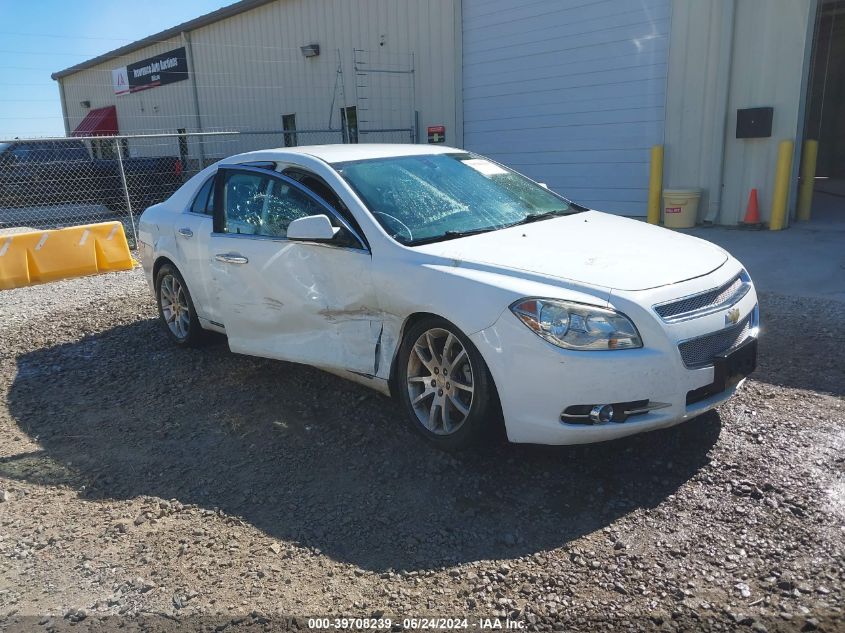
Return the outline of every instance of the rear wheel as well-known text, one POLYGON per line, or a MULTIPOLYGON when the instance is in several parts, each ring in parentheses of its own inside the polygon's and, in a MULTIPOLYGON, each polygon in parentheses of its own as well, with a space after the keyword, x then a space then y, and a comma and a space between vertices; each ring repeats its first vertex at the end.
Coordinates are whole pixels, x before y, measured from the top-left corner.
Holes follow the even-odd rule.
POLYGON ((414 428, 433 444, 451 450, 464 448, 477 442, 494 429, 499 419, 499 407, 494 385, 487 366, 477 349, 463 333, 445 319, 430 316, 410 328, 403 341, 398 360, 397 389, 414 428))
POLYGON ((163 264, 156 275, 156 293, 159 315, 173 341, 182 346, 196 346, 203 341, 204 333, 198 319, 188 288, 178 270, 172 264, 163 264))

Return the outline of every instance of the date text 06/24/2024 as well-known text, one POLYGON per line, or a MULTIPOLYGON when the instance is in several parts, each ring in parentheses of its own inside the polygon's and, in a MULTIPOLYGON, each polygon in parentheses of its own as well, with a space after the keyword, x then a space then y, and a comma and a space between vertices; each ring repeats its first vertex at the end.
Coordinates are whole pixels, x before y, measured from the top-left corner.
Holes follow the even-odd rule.
MULTIPOLYGON (((526 626, 524 621, 507 618, 473 618, 421 617, 419 618, 403 618, 401 624, 403 629, 412 630, 466 630, 470 629, 483 630, 521 630, 526 626)), ((308 629, 333 630, 388 630, 400 622, 387 618, 344 618, 308 618, 308 629)))

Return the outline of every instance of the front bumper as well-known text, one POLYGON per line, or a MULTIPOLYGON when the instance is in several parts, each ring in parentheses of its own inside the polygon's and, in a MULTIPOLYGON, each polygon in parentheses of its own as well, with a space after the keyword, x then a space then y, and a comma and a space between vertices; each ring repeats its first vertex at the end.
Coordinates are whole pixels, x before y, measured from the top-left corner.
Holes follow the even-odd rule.
MULTIPOLYGON (((509 440, 516 443, 575 444, 603 441, 672 426, 702 414, 730 398, 742 383, 688 405, 687 393, 714 383, 714 366, 688 369, 684 366, 677 344, 693 336, 717 331, 724 326, 724 313, 673 325, 662 322, 650 308, 661 298, 661 290, 612 296, 611 304, 634 320, 644 340, 643 349, 600 352, 586 352, 561 349, 542 340, 506 310, 496 323, 470 337, 486 360, 498 390, 509 440), (590 425, 561 422, 561 413, 571 405, 623 403, 642 400, 664 403, 668 406, 629 418, 624 422, 590 425)), ((753 289, 732 307, 739 308, 742 318, 757 309, 757 297, 753 289)), ((698 279, 691 286, 705 286, 714 280, 698 279)), ((680 294, 684 289, 672 288, 667 292, 680 294)), ((724 270, 718 277, 724 282, 724 270)))

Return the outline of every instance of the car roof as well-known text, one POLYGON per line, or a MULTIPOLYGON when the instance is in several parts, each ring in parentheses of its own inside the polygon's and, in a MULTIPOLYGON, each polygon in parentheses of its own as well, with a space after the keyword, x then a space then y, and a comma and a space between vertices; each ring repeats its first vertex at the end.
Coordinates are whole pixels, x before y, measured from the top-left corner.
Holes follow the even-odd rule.
POLYGON ((368 144, 341 144, 289 147, 261 150, 235 155, 222 160, 221 164, 237 164, 246 162, 266 160, 277 161, 296 156, 306 155, 314 157, 331 164, 352 161, 415 155, 426 155, 451 153, 465 151, 447 146, 420 144, 368 144))
POLYGON ((308 156, 331 164, 350 161, 415 155, 426 155, 456 153, 464 153, 466 150, 440 145, 416 144, 337 144, 327 145, 302 146, 260 150, 229 156, 207 167, 196 174, 180 187, 168 200, 168 204, 178 210, 190 205, 200 186, 222 165, 235 165, 254 162, 297 162, 295 157, 308 156))

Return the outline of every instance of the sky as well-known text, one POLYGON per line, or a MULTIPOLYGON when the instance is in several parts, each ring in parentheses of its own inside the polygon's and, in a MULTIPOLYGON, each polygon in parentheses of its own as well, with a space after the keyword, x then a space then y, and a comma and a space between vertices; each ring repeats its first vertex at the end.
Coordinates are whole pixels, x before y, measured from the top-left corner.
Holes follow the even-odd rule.
POLYGON ((78 0, 0 0, 0 141, 15 137, 64 136, 58 84, 50 78, 51 74, 134 41, 235 2, 234 0, 78 0))

